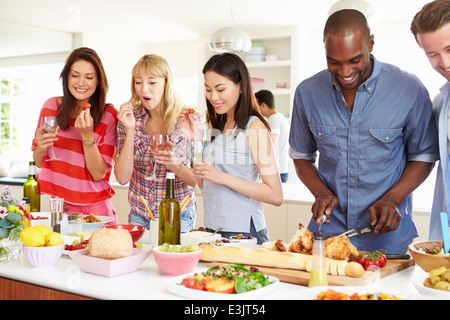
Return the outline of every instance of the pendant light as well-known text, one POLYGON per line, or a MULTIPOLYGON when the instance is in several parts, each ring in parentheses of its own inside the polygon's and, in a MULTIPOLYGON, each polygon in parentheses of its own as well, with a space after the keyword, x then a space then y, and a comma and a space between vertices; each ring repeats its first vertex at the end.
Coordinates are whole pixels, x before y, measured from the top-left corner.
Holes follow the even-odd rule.
POLYGON ((371 20, 373 13, 373 9, 371 5, 367 1, 361 0, 339 0, 331 6, 328 12, 328 16, 332 15, 335 12, 345 9, 354 9, 359 11, 364 14, 367 20, 371 20))
MULTIPOLYGON (((238 27, 227 27, 218 30, 213 34, 210 40, 209 46, 212 51, 221 53, 228 52, 239 53, 243 52, 247 52, 251 49, 252 43, 250 37, 242 28, 238 27)), ((240 18, 234 11, 231 3, 230 14, 231 18, 236 21, 240 18)))
POLYGON ((250 38, 248 34, 242 29, 238 27, 227 27, 216 31, 212 36, 210 41, 209 46, 212 51, 219 52, 232 52, 236 53, 243 52, 247 52, 251 49, 252 43, 250 38))

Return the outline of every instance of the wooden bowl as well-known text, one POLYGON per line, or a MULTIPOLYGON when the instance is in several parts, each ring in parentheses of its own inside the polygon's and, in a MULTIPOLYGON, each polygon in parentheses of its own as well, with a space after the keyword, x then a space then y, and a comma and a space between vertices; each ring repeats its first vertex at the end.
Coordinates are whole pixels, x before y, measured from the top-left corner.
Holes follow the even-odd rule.
POLYGON ((439 268, 443 266, 450 268, 450 257, 439 256, 432 253, 435 249, 438 253, 443 247, 443 241, 418 241, 420 242, 415 242, 409 245, 409 250, 416 264, 420 266, 424 271, 429 272, 435 269, 439 268), (424 252, 419 251, 421 248, 424 252))

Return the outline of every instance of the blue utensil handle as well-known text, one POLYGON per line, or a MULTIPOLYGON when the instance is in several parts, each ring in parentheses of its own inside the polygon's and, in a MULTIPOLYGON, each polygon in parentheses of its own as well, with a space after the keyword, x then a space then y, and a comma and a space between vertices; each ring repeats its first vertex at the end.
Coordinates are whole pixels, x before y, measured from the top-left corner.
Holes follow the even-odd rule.
POLYGON ((444 248, 444 252, 447 253, 450 251, 450 241, 449 228, 448 217, 447 213, 443 212, 442 211, 440 215, 441 219, 441 223, 443 238, 444 248))

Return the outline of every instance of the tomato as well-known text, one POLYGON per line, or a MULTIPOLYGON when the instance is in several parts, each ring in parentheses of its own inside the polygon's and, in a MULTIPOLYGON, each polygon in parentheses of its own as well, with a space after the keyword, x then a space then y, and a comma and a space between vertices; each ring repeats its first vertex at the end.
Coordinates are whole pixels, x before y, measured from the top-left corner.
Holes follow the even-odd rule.
POLYGON ((183 279, 183 283, 185 287, 198 290, 206 290, 205 287, 212 279, 213 278, 197 274, 193 276, 183 279))
POLYGON ((186 278, 182 280, 185 287, 192 289, 199 290, 205 290, 205 285, 202 283, 197 282, 195 279, 191 278, 186 278))
POLYGON ((83 109, 90 109, 91 107, 91 105, 87 102, 83 105, 83 109))
POLYGON ((366 271, 370 271, 377 268, 378 267, 380 268, 385 266, 387 262, 387 260, 385 254, 386 251, 382 249, 371 252, 362 254, 361 254, 357 257, 356 262, 357 262, 363 266, 363 267, 366 271))
POLYGON ((194 112, 195 114, 195 110, 191 108, 189 109, 189 113, 193 114, 194 112))
POLYGON ((85 240, 81 242, 81 243, 69 245, 65 245, 64 250, 66 250, 71 251, 84 249, 88 247, 89 241, 90 240, 85 240))

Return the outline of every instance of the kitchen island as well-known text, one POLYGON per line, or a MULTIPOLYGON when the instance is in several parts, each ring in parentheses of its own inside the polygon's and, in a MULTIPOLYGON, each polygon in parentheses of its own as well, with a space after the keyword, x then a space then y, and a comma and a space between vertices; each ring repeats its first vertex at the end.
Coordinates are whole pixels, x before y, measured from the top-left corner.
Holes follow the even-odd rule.
MULTIPOLYGON (((0 261, 0 299, 82 299, 125 300, 176 300, 184 298, 170 293, 167 287, 167 281, 173 278, 162 275, 151 254, 136 272, 110 278, 100 276, 83 272, 68 255, 64 254, 54 267, 34 268, 26 260, 21 253, 18 258, 4 261, 0 261)), ((375 292, 386 290, 397 292, 406 297, 418 296, 418 292, 411 281, 412 276, 416 274, 424 274, 423 270, 416 265, 378 280, 367 286, 373 288, 375 292)), ((260 299, 269 300, 288 299, 290 295, 297 293, 301 290, 308 290, 308 287, 288 283, 280 282, 275 290, 260 299)), ((202 271, 213 264, 200 262, 192 272, 202 271)))

